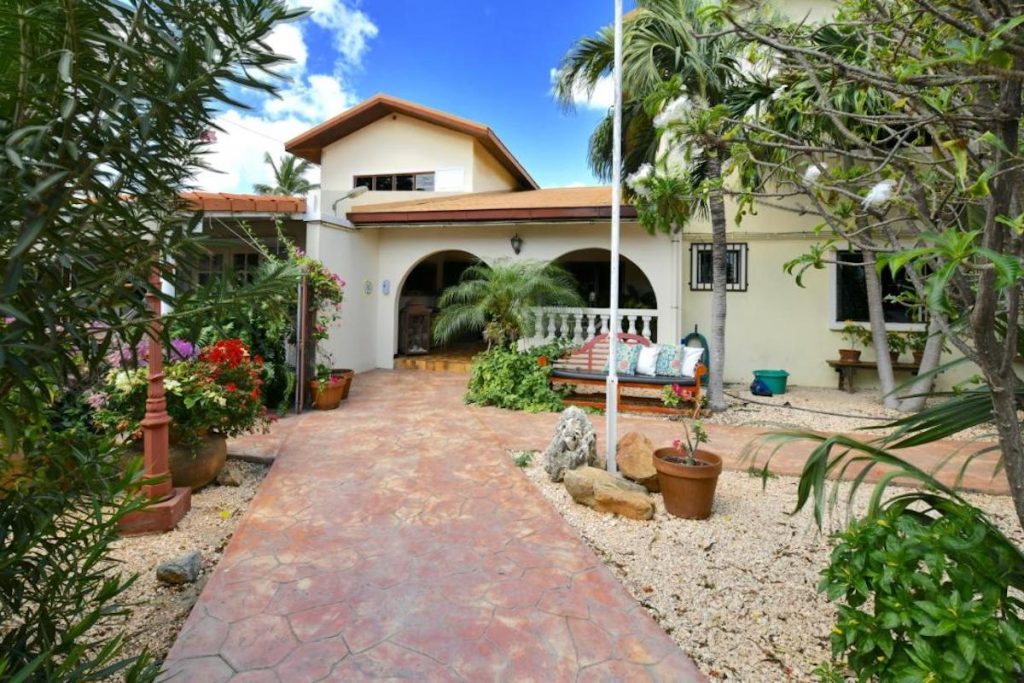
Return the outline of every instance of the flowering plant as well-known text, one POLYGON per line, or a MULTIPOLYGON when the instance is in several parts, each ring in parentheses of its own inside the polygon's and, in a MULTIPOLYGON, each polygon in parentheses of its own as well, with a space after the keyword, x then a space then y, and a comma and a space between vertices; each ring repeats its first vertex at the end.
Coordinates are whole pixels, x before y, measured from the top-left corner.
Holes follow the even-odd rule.
POLYGON ((682 459, 682 464, 693 466, 701 464, 695 457, 695 453, 700 444, 709 442, 709 437, 707 433, 704 429, 702 421, 694 421, 692 425, 692 432, 685 422, 683 422, 683 439, 677 439, 673 441, 673 447, 682 459))
POLYGON ((664 387, 662 391, 661 400, 666 407, 673 408, 678 408, 692 402, 694 399, 695 392, 693 387, 688 387, 677 384, 673 384, 664 387))
MULTIPOLYGON (((266 431, 269 425, 267 411, 261 403, 261 376, 263 361, 259 356, 251 356, 245 344, 239 339, 220 340, 187 360, 177 360, 172 356, 165 368, 164 386, 167 410, 172 419, 171 432, 173 440, 194 446, 198 444, 199 437, 208 432, 232 436, 254 431, 266 431)), ((87 398, 95 410, 95 422, 104 429, 136 439, 141 437, 140 423, 145 413, 148 383, 146 367, 131 369, 116 366, 107 373, 105 382, 87 398)))

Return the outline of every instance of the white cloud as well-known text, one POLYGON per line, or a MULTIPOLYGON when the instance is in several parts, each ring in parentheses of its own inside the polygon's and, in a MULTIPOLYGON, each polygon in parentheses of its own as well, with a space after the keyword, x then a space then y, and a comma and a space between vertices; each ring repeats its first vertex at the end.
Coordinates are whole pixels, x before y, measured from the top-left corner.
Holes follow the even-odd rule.
POLYGON ((297 22, 277 24, 267 39, 267 43, 276 54, 291 58, 294 62, 281 69, 282 72, 291 74, 305 72, 308 55, 308 51, 300 26, 297 22))
MULTIPOLYGON (((610 74, 599 78, 593 90, 589 92, 582 82, 577 81, 573 89, 573 102, 575 106, 596 110, 606 111, 614 105, 614 80, 610 74)), ((553 67, 548 74, 553 87, 558 78, 559 70, 553 67)))
POLYGON ((310 19, 318 25, 334 33, 334 45, 346 62, 356 66, 360 65, 369 41, 378 35, 379 30, 367 14, 357 8, 357 2, 342 0, 294 0, 291 4, 308 7, 311 11, 310 19))
POLYGON ((299 80, 279 93, 280 98, 267 100, 263 110, 269 117, 281 117, 292 116, 304 119, 312 123, 318 123, 336 115, 356 103, 355 94, 345 90, 340 79, 332 76, 315 74, 299 80))
MULTIPOLYGON (((309 122, 294 116, 272 120, 257 114, 228 110, 214 120, 223 130, 216 132, 216 141, 203 161, 212 169, 199 172, 195 180, 198 189, 205 191, 251 193, 255 183, 272 183, 273 178, 270 168, 264 161, 264 153, 269 153, 275 160, 285 153, 283 142, 310 128, 309 122)), ((313 182, 319 182, 320 170, 315 166, 307 176, 313 182)))
MULTIPOLYGON (((360 99, 346 84, 346 73, 359 68, 369 41, 379 33, 376 25, 358 6, 359 0, 289 0, 290 5, 310 7, 311 15, 298 21, 276 26, 266 41, 277 54, 290 57, 295 62, 278 69, 292 80, 279 89, 278 98, 258 96, 249 111, 227 110, 216 117, 215 122, 220 127, 204 161, 212 169, 199 172, 194 180, 199 190, 249 193, 255 183, 271 183, 273 174, 263 158, 266 152, 276 159, 283 154, 286 141, 354 105, 360 99), (309 51, 306 32, 311 23, 330 31, 334 38, 325 48, 334 55, 334 74, 308 73, 309 51)), ((315 166, 308 176, 312 182, 319 182, 320 170, 315 166)))

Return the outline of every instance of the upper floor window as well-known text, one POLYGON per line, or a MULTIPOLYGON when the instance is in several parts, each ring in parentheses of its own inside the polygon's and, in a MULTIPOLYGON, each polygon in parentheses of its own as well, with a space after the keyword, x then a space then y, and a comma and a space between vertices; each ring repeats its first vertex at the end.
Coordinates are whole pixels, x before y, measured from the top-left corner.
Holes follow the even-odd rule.
POLYGON ((424 173, 389 174, 356 176, 354 180, 354 188, 363 186, 374 191, 418 191, 433 192, 435 185, 435 172, 426 172, 424 173))
MULTIPOLYGON (((690 289, 694 291, 710 291, 713 287, 712 243, 693 243, 691 247, 691 274, 690 289)), ((748 284, 747 277, 747 256, 748 248, 746 243, 731 243, 727 245, 726 260, 726 291, 747 291, 748 284)))

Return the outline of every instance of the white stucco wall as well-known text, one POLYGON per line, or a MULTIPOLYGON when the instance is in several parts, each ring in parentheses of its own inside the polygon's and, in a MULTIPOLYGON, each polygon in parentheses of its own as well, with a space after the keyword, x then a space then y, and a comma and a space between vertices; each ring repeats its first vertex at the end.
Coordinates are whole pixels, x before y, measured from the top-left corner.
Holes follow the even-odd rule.
POLYGON ((377 329, 376 321, 380 290, 376 286, 379 245, 378 232, 345 229, 318 222, 307 224, 306 250, 309 255, 322 261, 327 268, 341 276, 347 283, 341 318, 331 331, 330 338, 321 344, 322 350, 331 355, 333 367, 364 371, 376 367, 377 329), (373 286, 369 295, 364 292, 364 285, 368 280, 373 286))
MULTIPOLYGON (((379 281, 389 280, 390 294, 380 296, 378 304, 377 333, 378 344, 377 367, 393 368, 393 355, 397 347, 398 322, 398 300, 404 280, 414 266, 427 256, 442 251, 454 250, 468 252, 488 262, 503 258, 515 259, 552 260, 569 252, 589 248, 607 249, 609 230, 608 222, 580 224, 538 225, 507 224, 470 227, 379 228, 379 281), (524 241, 520 256, 514 256, 509 240, 517 232, 524 241)), ((676 320, 675 312, 677 304, 674 287, 672 239, 668 236, 650 237, 638 224, 623 224, 621 253, 643 270, 654 287, 660 319, 666 321, 662 328, 671 338, 678 334, 669 325, 676 320)))
POLYGON ((474 141, 473 187, 475 192, 484 192, 508 190, 516 187, 517 183, 510 173, 487 152, 479 142, 474 141))

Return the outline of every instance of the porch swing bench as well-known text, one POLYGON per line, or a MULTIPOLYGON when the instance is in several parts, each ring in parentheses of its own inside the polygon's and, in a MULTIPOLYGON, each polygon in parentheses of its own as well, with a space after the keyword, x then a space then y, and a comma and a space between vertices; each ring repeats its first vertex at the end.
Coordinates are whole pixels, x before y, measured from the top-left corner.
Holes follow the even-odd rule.
MULTIPOLYGON (((619 374, 616 391, 616 402, 620 411, 673 415, 686 414, 696 417, 701 409, 702 379, 707 373, 707 366, 701 362, 696 365, 694 376, 676 376, 628 374, 619 374), (674 385, 683 386, 684 406, 678 408, 665 406, 660 399, 621 395, 623 389, 654 389, 674 385)), ((605 387, 608 374, 606 369, 609 353, 609 334, 601 334, 593 338, 576 350, 552 362, 552 370, 550 374, 552 385, 561 384, 605 387)), ((601 392, 591 393, 573 393, 564 399, 566 404, 601 409, 606 409, 605 394, 601 392)), ((651 340, 641 335, 625 333, 618 333, 617 337, 619 341, 629 345, 652 346, 651 340)), ((706 346, 704 352, 706 358, 707 351, 706 346)))

